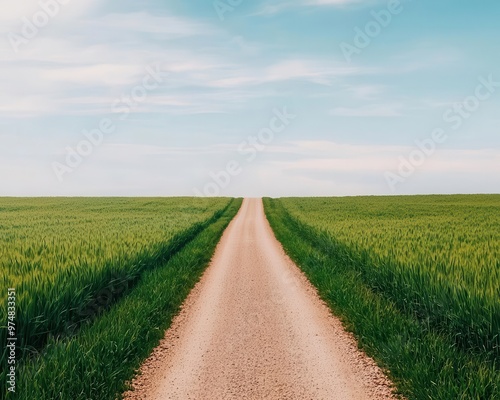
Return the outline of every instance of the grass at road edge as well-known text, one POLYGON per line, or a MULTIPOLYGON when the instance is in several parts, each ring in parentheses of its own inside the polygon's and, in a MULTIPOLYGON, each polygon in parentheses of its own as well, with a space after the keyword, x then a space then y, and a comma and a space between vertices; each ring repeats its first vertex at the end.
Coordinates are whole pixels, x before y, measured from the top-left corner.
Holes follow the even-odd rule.
MULTIPOLYGON (((49 342, 76 335, 82 326, 91 324, 136 285, 143 273, 163 265, 204 229, 219 218, 232 201, 227 198, 213 199, 175 198, 167 199, 111 198, 12 199, 0 198, 0 208, 3 218, 0 227, 0 269, 3 273, 0 277, 4 288, 13 287, 19 293, 16 300, 17 350, 17 362, 36 357, 49 342)), ((0 293, 0 315, 7 315, 6 289, 0 293)), ((0 365, 7 365, 7 350, 0 348, 0 365)), ((0 343, 6 343, 6 329, 0 329, 0 343)), ((5 371, 0 368, 0 382, 6 382, 5 371)))
POLYGON ((163 266, 145 273, 138 284, 130 293, 90 326, 86 327, 75 337, 55 343, 47 348, 41 357, 22 366, 19 371, 15 398, 23 400, 46 400, 61 399, 84 400, 92 399, 113 400, 127 389, 126 384, 134 375, 137 369, 163 337, 184 300, 196 283, 209 263, 222 234, 241 206, 241 199, 235 199, 221 217, 206 228, 163 266))
POLYGON ((363 281, 360 274, 351 266, 352 260, 327 237, 291 218, 279 200, 264 199, 265 212, 277 238, 282 244, 286 252, 302 270, 335 314, 342 319, 345 328, 354 333, 360 346, 368 355, 372 356, 394 381, 400 393, 409 399, 428 400, 472 399, 483 400, 499 399, 500 375, 497 368, 493 365, 483 362, 474 355, 457 349, 450 340, 427 329, 411 316, 401 313, 392 302, 379 293, 374 293, 363 281))

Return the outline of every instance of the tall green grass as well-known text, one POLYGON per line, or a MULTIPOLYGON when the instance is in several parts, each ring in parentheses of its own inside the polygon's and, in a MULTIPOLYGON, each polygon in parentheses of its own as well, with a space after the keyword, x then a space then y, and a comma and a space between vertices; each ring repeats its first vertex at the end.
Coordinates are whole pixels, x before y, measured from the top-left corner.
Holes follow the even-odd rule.
POLYGON ((144 272, 136 287, 127 295, 91 324, 84 326, 77 335, 63 339, 52 338, 40 356, 26 361, 19 371, 17 399, 24 400, 53 400, 57 399, 86 400, 116 400, 127 388, 126 382, 133 378, 136 371, 164 335, 173 317, 179 310, 181 304, 201 275, 210 260, 224 230, 236 214, 241 204, 241 200, 233 200, 221 216, 206 227, 190 242, 167 262, 154 269, 144 272))
MULTIPOLYGON (((202 230, 219 218, 230 203, 230 199, 198 199, 194 198, 144 199, 119 198, 107 199, 58 199, 54 198, 36 199, 0 199, 0 263, 2 290, 0 294, 0 315, 6 316, 6 288, 17 288, 17 302, 16 333, 19 340, 17 352, 20 359, 36 356, 50 340, 75 335, 84 323, 88 323, 107 310, 116 301, 131 290, 145 271, 153 269, 167 261, 202 230)), ((6 346, 0 350, 0 379, 5 383, 6 346)), ((6 329, 0 329, 0 343, 6 343, 6 329)), ((0 324, 2 328, 6 322, 5 318, 0 324)))
POLYGON ((388 368, 405 394, 414 399, 498 399, 500 387, 498 340, 500 321, 499 237, 500 196, 416 196, 391 198, 333 198, 265 200, 266 213, 280 241, 317 287, 325 299, 357 335, 362 345, 383 365, 388 368))

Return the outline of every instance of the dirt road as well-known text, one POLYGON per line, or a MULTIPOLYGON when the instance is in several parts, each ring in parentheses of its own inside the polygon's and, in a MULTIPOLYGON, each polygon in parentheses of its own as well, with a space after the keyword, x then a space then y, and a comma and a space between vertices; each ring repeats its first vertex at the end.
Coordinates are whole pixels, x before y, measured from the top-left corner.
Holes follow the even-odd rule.
POLYGON ((285 254, 266 220, 261 199, 247 199, 236 217, 225 232, 210 266, 183 306, 182 312, 176 319, 162 342, 142 368, 142 374, 134 383, 135 391, 128 394, 126 399, 198 399, 202 400, 243 399, 313 399, 338 400, 391 399, 390 383, 373 361, 357 350, 356 343, 318 297, 315 291, 299 270, 285 254))

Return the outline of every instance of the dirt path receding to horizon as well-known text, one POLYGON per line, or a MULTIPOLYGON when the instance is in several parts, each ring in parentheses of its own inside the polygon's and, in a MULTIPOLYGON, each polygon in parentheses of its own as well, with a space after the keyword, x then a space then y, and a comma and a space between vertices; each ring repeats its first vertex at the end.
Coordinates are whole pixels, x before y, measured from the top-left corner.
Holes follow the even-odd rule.
POLYGON ((391 384, 374 362, 358 350, 352 335, 346 333, 338 319, 332 316, 328 308, 319 298, 316 291, 285 253, 266 220, 261 199, 246 199, 241 209, 224 234, 211 263, 201 280, 189 296, 160 345, 142 367, 141 374, 134 382, 134 391, 126 394, 128 400, 198 399, 202 400, 243 399, 338 400, 391 399, 391 384))

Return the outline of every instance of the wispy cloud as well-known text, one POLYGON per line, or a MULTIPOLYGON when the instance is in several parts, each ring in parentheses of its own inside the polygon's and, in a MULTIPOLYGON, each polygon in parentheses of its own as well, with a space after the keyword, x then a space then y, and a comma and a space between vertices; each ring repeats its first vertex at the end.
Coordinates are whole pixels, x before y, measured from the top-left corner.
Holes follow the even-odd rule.
MULTIPOLYGON (((118 13, 105 14, 88 18, 89 7, 77 7, 78 16, 70 26, 55 26, 45 32, 41 32, 27 46, 16 53, 7 47, 0 54, 0 84, 4 90, 0 94, 0 114, 11 117, 30 117, 60 114, 91 114, 108 113, 116 96, 127 96, 135 85, 139 84, 144 76, 146 67, 152 63, 161 64, 161 73, 172 74, 171 82, 162 89, 165 95, 173 95, 176 90, 173 86, 194 85, 207 86, 206 82, 214 79, 214 71, 224 71, 224 63, 218 55, 202 54, 197 46, 187 48, 175 41, 185 38, 199 37, 205 39, 222 35, 218 28, 196 20, 165 13, 155 15, 145 12, 118 13), (150 41, 136 41, 139 34, 144 34, 150 41), (92 107, 88 107, 91 98, 96 99, 92 107), (95 34, 97 28, 100 35, 95 34)), ((9 12, 21 16, 36 12, 36 4, 31 7, 16 7, 9 12)), ((146 105, 155 105, 153 95, 149 101, 133 112, 150 112, 146 105)), ((197 112, 205 111, 212 112, 214 108, 207 101, 207 107, 197 106, 197 112)), ((165 96, 156 106, 165 106, 165 96)))
POLYGON ((305 5, 310 5, 331 6, 345 6, 349 5, 362 4, 369 5, 374 3, 374 0, 305 0, 301 2, 300 3, 300 4, 305 5))
POLYGON ((285 2, 280 1, 269 4, 268 2, 260 7, 258 10, 250 15, 259 16, 257 15, 267 16, 279 13, 291 9, 300 7, 323 6, 327 6, 339 8, 345 8, 351 6, 372 6, 382 1, 380 0, 297 0, 285 2))
POLYGON ((402 106, 394 104, 379 104, 375 105, 371 105, 351 108, 347 107, 337 107, 330 111, 330 114, 334 116, 345 117, 395 117, 403 115, 401 111, 402 106))
POLYGON ((216 87, 223 87, 246 86, 259 85, 267 83, 278 82, 293 80, 301 80, 323 85, 330 85, 338 79, 342 77, 369 74, 371 70, 353 66, 346 66, 336 62, 310 59, 288 59, 266 66, 255 67, 251 69, 247 68, 236 69, 229 72, 229 76, 211 82, 210 85, 216 87))
POLYGON ((135 31, 162 35, 160 39, 207 35, 213 35, 221 32, 215 26, 184 18, 172 15, 164 15, 156 16, 146 12, 119 13, 109 14, 90 23, 95 26, 99 26, 100 29, 127 32, 135 31))

